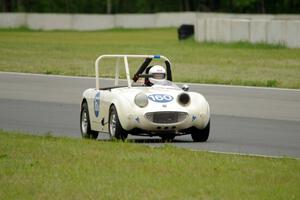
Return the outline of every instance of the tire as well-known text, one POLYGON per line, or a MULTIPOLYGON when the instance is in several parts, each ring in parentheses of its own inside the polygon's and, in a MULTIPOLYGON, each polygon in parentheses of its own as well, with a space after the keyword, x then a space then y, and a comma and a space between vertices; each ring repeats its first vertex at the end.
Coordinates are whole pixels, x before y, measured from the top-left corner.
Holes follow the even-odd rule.
POLYGON ((109 116, 109 125, 108 123, 109 128, 109 132, 111 139, 116 138, 118 140, 120 140, 125 141, 128 135, 127 131, 123 129, 120 123, 117 111, 114 105, 112 105, 110 109, 109 116))
POLYGON ((208 139, 210 131, 210 120, 207 125, 204 129, 198 129, 194 127, 193 127, 189 129, 188 128, 188 133, 190 133, 192 138, 194 142, 206 142, 208 139))
POLYGON ((175 136, 175 134, 173 133, 167 133, 160 135, 160 136, 163 142, 172 142, 174 140, 175 136))
POLYGON ((99 132, 91 130, 90 120, 89 115, 88 106, 86 102, 85 101, 82 105, 80 119, 80 127, 81 133, 83 138, 88 139, 97 139, 99 132))

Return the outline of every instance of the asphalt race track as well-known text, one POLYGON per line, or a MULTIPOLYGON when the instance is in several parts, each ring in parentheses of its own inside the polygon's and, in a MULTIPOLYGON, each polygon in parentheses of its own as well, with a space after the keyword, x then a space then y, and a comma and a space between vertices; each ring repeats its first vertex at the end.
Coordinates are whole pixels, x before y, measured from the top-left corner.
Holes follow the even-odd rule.
MULTIPOLYGON (((184 136, 176 137, 173 143, 176 146, 198 150, 202 150, 248 154, 254 154, 270 156, 286 156, 300 158, 300 90, 276 89, 245 87, 222 86, 190 84, 190 90, 202 93, 207 99, 210 104, 212 113, 211 132, 208 142, 204 143, 194 143, 190 136, 184 136)), ((54 135, 77 137, 81 137, 79 127, 80 102, 82 93, 86 88, 95 87, 95 82, 94 78, 86 78, 10 73, 0 72, 0 129, 9 130, 18 130, 42 135, 50 133, 54 135)), ((164 145, 158 137, 130 137, 133 142, 156 146, 164 145)), ((113 80, 106 79, 100 81, 100 85, 106 85, 113 80)), ((108 135, 104 134, 100 134, 99 140, 108 140, 108 135)))

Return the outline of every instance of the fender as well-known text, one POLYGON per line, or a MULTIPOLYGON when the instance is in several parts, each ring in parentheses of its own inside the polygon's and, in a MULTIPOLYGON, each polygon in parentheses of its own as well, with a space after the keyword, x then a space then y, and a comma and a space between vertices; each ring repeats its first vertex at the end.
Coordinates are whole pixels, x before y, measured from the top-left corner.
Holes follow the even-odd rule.
POLYGON ((194 104, 190 107, 189 108, 190 112, 196 112, 198 117, 202 119, 201 121, 196 121, 192 124, 199 129, 202 129, 206 127, 209 121, 210 117, 210 107, 203 95, 195 92, 189 92, 190 97, 192 102, 199 102, 199 104, 194 104))
MULTIPOLYGON (((128 131, 131 130, 131 122, 130 124, 131 119, 131 115, 129 115, 133 112, 132 110, 136 107, 138 107, 133 103, 131 103, 128 99, 124 98, 117 97, 116 99, 115 97, 111 104, 111 107, 113 104, 116 108, 118 114, 119 120, 121 124, 122 128, 128 131)), ((132 102, 134 102, 133 99, 132 102)))

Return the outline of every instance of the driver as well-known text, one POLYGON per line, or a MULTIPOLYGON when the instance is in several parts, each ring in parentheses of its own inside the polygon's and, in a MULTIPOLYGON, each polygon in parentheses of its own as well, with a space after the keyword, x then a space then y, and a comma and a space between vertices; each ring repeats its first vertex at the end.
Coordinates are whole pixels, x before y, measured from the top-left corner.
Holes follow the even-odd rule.
POLYGON ((165 81, 166 73, 165 69, 163 69, 165 68, 159 65, 154 65, 149 71, 149 75, 152 75, 152 77, 150 77, 148 82, 147 83, 148 86, 152 86, 154 84, 158 82, 162 82, 165 81))

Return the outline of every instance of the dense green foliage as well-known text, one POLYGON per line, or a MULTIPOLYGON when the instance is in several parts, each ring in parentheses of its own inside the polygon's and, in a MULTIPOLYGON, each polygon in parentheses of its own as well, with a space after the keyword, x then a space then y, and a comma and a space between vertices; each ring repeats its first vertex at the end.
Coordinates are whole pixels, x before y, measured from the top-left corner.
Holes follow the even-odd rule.
POLYGON ((250 13, 300 13, 300 0, 204 0, 166 0, 162 1, 158 0, 88 0, 90 1, 82 0, 4 0, 0 0, 0 9, 5 12, 35 12, 74 13, 144 13, 167 12, 190 11, 219 12, 250 13))
POLYGON ((48 136, 41 137, 10 133, 0 130, 0 199, 82 199, 139 199, 222 199, 226 200, 239 199, 299 199, 300 193, 300 160, 285 158, 278 159, 235 155, 228 155, 179 149, 169 145, 163 145, 155 148, 129 142, 123 143, 107 141, 94 141, 77 139, 59 138, 48 136))

